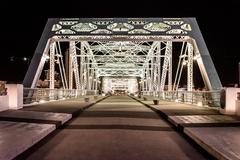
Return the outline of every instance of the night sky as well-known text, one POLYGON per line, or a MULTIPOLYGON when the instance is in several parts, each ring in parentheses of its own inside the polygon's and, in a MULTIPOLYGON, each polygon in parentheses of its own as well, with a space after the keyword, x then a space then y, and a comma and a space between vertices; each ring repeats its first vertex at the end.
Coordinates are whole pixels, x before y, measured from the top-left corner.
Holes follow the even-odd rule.
POLYGON ((28 2, 16 2, 14 3, 10 1, 0 5, 1 23, 1 47, 0 52, 1 56, 0 61, 0 80, 6 80, 9 82, 16 82, 21 83, 23 79, 29 62, 21 60, 24 57, 31 58, 37 45, 46 22, 47 18, 64 17, 196 17, 214 63, 223 85, 228 86, 238 82, 238 64, 240 61, 240 47, 238 35, 239 35, 240 3, 236 0, 229 0, 225 2, 219 2, 215 1, 211 2, 187 0, 171 1, 166 1, 162 2, 161 0, 155 1, 150 0, 148 1, 124 1, 120 0, 104 1, 80 1, 76 2, 70 1, 50 1, 28 2))

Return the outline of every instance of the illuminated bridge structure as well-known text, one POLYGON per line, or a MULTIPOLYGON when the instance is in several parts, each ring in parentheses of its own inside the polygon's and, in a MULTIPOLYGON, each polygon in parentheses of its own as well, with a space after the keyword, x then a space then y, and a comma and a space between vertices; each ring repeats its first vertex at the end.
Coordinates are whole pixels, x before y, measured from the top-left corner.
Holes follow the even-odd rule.
POLYGON ((184 92, 186 99, 196 99, 195 88, 199 88, 196 79, 203 85, 200 87, 206 89, 210 94, 211 99, 218 96, 222 86, 208 50, 196 20, 195 18, 50 18, 47 22, 23 82, 25 89, 32 90, 38 88, 47 88, 48 90, 77 91, 73 94, 87 95, 86 94, 104 93, 122 91, 132 94, 140 94, 153 96, 161 98, 169 98, 178 101, 180 92, 184 92))

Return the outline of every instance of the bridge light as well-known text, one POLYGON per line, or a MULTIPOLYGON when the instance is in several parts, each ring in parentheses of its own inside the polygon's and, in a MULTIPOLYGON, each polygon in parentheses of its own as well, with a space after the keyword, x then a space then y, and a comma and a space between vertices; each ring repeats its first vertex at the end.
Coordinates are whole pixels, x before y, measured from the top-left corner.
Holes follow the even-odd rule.
POLYGON ((185 66, 187 63, 188 62, 184 61, 181 63, 185 66))
POLYGON ((198 106, 203 106, 202 102, 198 102, 197 105, 198 106))
POLYGON ((201 57, 198 55, 196 55, 192 58, 195 60, 196 60, 201 57))
POLYGON ((45 55, 42 57, 44 57, 47 62, 50 58, 49 55, 45 55))
POLYGON ((44 100, 40 100, 39 103, 44 103, 46 101, 44 100))

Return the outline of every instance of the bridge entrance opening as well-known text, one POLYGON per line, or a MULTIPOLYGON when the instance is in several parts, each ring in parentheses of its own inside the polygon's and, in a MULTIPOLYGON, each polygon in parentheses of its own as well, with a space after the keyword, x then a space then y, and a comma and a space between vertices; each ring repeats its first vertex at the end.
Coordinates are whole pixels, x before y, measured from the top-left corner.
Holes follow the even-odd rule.
POLYGON ((139 86, 137 82, 137 77, 103 77, 103 83, 102 92, 105 93, 111 93, 117 95, 137 94, 139 93, 139 86))

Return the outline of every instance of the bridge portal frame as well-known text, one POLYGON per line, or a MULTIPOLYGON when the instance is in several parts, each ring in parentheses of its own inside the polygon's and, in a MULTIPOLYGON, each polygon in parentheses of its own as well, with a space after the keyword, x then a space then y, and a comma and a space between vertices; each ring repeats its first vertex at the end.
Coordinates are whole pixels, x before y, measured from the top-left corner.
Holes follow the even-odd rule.
MULTIPOLYGON (((74 73, 76 85, 76 89, 81 89, 86 88, 86 86, 90 86, 94 83, 95 89, 97 88, 98 79, 90 76, 84 74, 89 72, 80 72, 80 76, 79 74, 78 67, 76 63, 76 59, 74 59, 76 52, 76 48, 75 44, 80 42, 80 43, 88 41, 144 41, 165 42, 168 44, 167 47, 171 47, 171 42, 186 42, 188 49, 188 59, 190 63, 188 63, 188 80, 187 85, 188 91, 192 91, 192 70, 193 52, 194 52, 203 80, 205 84, 209 90, 219 90, 222 86, 216 71, 209 53, 195 18, 182 18, 190 24, 192 28, 192 32, 186 35, 185 33, 181 34, 167 35, 124 35, 119 34, 113 35, 57 35, 52 33, 51 29, 54 25, 59 19, 49 19, 34 55, 27 73, 24 79, 23 83, 25 87, 29 87, 34 88, 40 76, 45 62, 48 56, 49 49, 50 51, 50 88, 54 88, 54 62, 53 57, 56 49, 54 49, 57 43, 64 41, 70 42, 70 54, 73 58, 70 58, 70 64, 74 66, 70 68, 69 74, 70 73, 68 85, 66 79, 65 86, 72 89, 72 78, 74 73), (84 82, 84 78, 80 78, 84 75, 86 77, 84 82), (96 80, 93 83, 92 80, 96 80)), ((166 69, 162 71, 169 71, 168 78, 168 82, 169 86, 168 90, 175 89, 172 87, 171 66, 171 59, 165 59, 165 65, 163 65, 166 69)), ((166 73, 162 73, 161 81, 157 80, 157 90, 161 91, 164 87, 166 78, 166 73)), ((152 83, 146 81, 142 84, 143 88, 154 89, 152 83)), ((153 73, 151 76, 152 79, 157 79, 153 73)), ((168 55, 167 58, 171 57, 171 53, 167 52, 168 55)), ((62 76, 64 80, 67 77, 62 76)), ((87 87, 89 89, 92 87, 87 87)), ((88 47, 86 43, 86 47, 88 47)))

